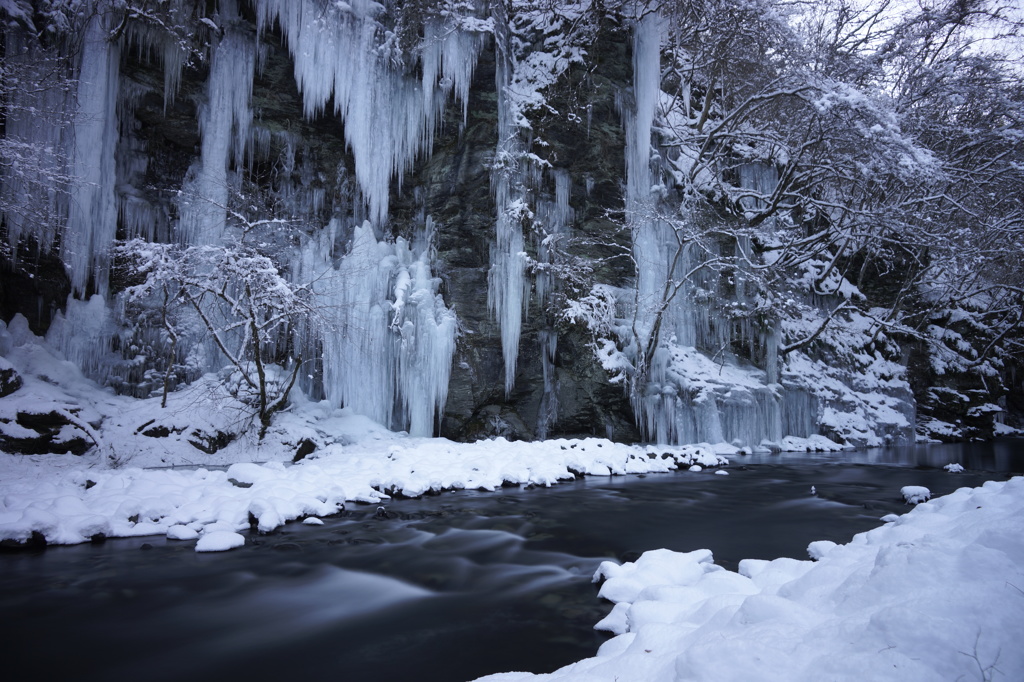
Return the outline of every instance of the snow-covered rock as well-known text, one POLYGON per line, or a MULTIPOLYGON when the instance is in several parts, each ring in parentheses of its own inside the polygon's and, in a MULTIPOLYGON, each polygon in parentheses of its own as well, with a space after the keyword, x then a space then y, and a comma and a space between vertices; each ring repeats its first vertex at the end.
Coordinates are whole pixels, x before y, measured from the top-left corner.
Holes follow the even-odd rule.
POLYGON ((215 532, 204 533, 199 539, 195 548, 195 552, 218 552, 227 551, 245 545, 245 538, 241 534, 227 531, 213 531, 215 532))
POLYGON ((905 486, 901 488, 901 492, 907 504, 917 504, 928 501, 931 497, 931 492, 928 488, 921 486, 905 486))

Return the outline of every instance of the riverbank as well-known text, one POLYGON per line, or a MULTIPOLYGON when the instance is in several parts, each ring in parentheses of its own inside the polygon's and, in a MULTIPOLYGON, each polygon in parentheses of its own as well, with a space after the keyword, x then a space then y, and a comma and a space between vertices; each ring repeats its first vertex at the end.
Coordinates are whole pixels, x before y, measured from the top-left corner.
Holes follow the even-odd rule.
POLYGON ((333 515, 351 503, 377 504, 396 496, 414 497, 448 490, 469 489, 493 490, 505 485, 547 486, 582 475, 603 475, 666 472, 682 467, 719 467, 728 462, 718 449, 707 445, 669 448, 630 446, 599 439, 510 442, 500 439, 464 444, 438 439, 398 438, 327 447, 323 453, 295 464, 238 462, 218 471, 204 468, 177 469, 108 468, 99 457, 50 455, 34 456, 0 454, 0 542, 17 543, 75 544, 104 538, 166 534, 173 539, 194 540, 205 533, 256 530, 268 533, 289 521, 333 515))
POLYGON ((857 535, 846 545, 815 541, 808 550, 818 561, 786 559, 742 561, 736 573, 715 566, 710 550, 681 553, 658 550, 645 553, 637 561, 621 565, 605 561, 594 576, 604 581, 599 595, 615 603, 613 611, 596 626, 618 635, 604 644, 596 655, 549 674, 504 673, 481 678, 489 682, 622 681, 731 680, 1024 680, 1024 654, 1018 639, 1024 628, 1024 476, 1004 482, 989 482, 978 488, 963 488, 919 506, 903 516, 887 516, 885 526, 857 535))
MULTIPOLYGON (((337 513, 346 503, 379 503, 394 495, 415 496, 446 490, 471 489, 492 490, 504 485, 546 486, 582 475, 655 473, 694 467, 718 467, 745 451, 728 444, 673 447, 635 446, 597 439, 509 442, 501 438, 467 444, 390 432, 364 417, 295 395, 287 410, 278 414, 261 440, 251 410, 212 375, 168 396, 165 407, 160 396, 143 400, 114 395, 83 376, 75 365, 56 356, 46 344, 25 330, 5 343, 10 346, 0 365, 13 388, 0 398, 0 433, 8 451, 39 452, 44 454, 0 454, 0 541, 9 546, 81 543, 105 538, 165 534, 181 541, 194 541, 206 532, 237 533, 253 527, 267 533, 289 521, 337 513)), ((789 451, 835 451, 843 448, 820 435, 805 439, 787 438, 771 447, 789 451)), ((241 541, 221 536, 223 549, 241 541)))

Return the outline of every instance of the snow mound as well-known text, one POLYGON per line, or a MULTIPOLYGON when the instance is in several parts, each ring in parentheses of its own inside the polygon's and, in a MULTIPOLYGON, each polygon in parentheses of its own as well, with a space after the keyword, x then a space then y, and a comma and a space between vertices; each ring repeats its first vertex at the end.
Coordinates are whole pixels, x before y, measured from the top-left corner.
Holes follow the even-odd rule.
POLYGON ((245 545, 245 538, 241 534, 233 532, 223 531, 216 531, 205 533, 198 541, 195 548, 195 552, 219 552, 226 551, 245 545))
POLYGON ((952 473, 960 473, 965 470, 963 466, 958 463, 950 463, 943 467, 947 472, 952 473))
POLYGON ((178 524, 168 528, 166 535, 169 540, 196 540, 199 536, 199 532, 189 526, 178 524))
POLYGON ((905 486, 900 490, 907 504, 919 504, 928 501, 931 497, 931 492, 928 488, 921 486, 905 486))

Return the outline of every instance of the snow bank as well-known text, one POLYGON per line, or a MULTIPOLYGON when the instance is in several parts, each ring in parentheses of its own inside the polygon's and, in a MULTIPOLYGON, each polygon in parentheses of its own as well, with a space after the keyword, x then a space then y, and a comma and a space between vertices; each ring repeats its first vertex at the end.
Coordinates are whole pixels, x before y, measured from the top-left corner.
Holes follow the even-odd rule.
POLYGON ((282 462, 232 464, 226 471, 150 469, 88 469, 89 458, 0 455, 0 539, 24 543, 37 533, 53 544, 74 544, 88 541, 96 536, 117 537, 163 534, 182 540, 214 529, 235 532, 254 526, 260 533, 270 532, 291 520, 335 514, 348 502, 376 503, 393 495, 414 496, 451 489, 495 490, 505 484, 549 486, 580 474, 607 475, 664 472, 693 465, 722 466, 728 461, 709 445, 661 449, 620 444, 601 439, 559 440, 531 443, 496 440, 462 444, 440 439, 407 439, 348 446, 332 445, 317 456, 288 467, 282 462))
MULTIPOLYGON (((140 400, 114 395, 86 378, 29 331, 24 318, 16 317, 9 327, 0 325, 0 349, 24 385, 0 400, 0 437, 14 443, 23 436, 3 433, 26 431, 34 444, 39 440, 25 414, 64 420, 61 436, 52 440, 53 454, 25 455, 0 454, 0 541, 23 542, 40 537, 52 544, 75 544, 95 538, 166 534, 173 539, 195 538, 216 523, 232 533, 254 526, 260 532, 270 532, 288 521, 335 514, 348 502, 374 503, 393 495, 415 496, 450 489, 495 489, 505 484, 549 485, 581 475, 609 475, 665 472, 689 467, 719 467, 744 450, 726 443, 679 446, 631 446, 600 439, 511 442, 500 439, 467 444, 395 434, 369 419, 324 402, 312 403, 296 391, 287 412, 279 413, 261 442, 250 409, 226 392, 213 375, 169 396, 168 406, 161 409, 159 398, 140 400), (88 451, 82 456, 63 456, 66 441, 76 441, 88 451), (294 466, 288 466, 301 445, 312 443, 314 450, 294 466)), ((772 449, 827 450, 841 447, 818 435, 811 439, 790 438, 772 449)))
POLYGON ((489 682, 637 680, 656 682, 682 680, 785 680, 860 679, 883 680, 1024 679, 1024 653, 1018 640, 1024 626, 1024 477, 989 483, 977 489, 965 488, 922 505, 882 527, 857 535, 848 545, 812 544, 818 562, 788 559, 743 561, 737 574, 715 565, 706 549, 684 554, 660 550, 645 553, 636 562, 617 566, 606 561, 595 574, 595 582, 604 579, 600 595, 617 603, 611 614, 597 626, 620 634, 604 644, 596 655, 547 675, 507 673, 480 678, 489 682))

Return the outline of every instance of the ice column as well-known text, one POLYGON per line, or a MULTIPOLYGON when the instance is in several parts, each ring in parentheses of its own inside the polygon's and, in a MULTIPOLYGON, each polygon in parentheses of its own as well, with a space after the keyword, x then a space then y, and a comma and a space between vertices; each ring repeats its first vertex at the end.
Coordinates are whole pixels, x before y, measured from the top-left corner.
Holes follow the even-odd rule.
POLYGON ((626 135, 626 211, 633 238, 633 250, 637 265, 637 309, 639 344, 646 346, 652 333, 656 312, 661 304, 662 292, 667 266, 662 222, 657 216, 655 198, 652 194, 651 149, 651 134, 660 88, 660 67, 661 21, 658 13, 648 13, 636 21, 634 29, 633 80, 634 108, 624 107, 626 135))
POLYGON ((108 272, 106 250, 115 239, 117 224, 117 207, 114 190, 116 179, 115 153, 118 137, 116 113, 120 54, 117 45, 109 40, 111 12, 97 12, 87 20, 82 39, 77 95, 77 105, 73 127, 71 184, 67 225, 61 251, 63 261, 68 269, 73 289, 79 295, 83 294, 92 277, 97 292, 106 295, 108 272))
POLYGON ((223 237, 230 194, 228 168, 232 161, 241 161, 249 135, 252 113, 250 105, 255 58, 255 43, 238 27, 239 19, 235 0, 221 0, 218 19, 224 34, 213 50, 207 88, 207 100, 200 108, 199 121, 202 140, 200 160, 190 170, 182 191, 179 239, 186 244, 216 244, 223 237))
MULTIPOLYGON (((505 375, 505 394, 510 394, 514 383, 522 324, 529 285, 524 275, 526 262, 522 221, 528 217, 529 210, 525 200, 521 168, 522 144, 514 119, 509 88, 514 64, 508 23, 503 17, 495 16, 496 63, 496 81, 498 116, 498 146, 492 172, 492 188, 494 192, 497 213, 494 243, 491 248, 491 267, 489 273, 488 303, 500 326, 505 375)), ((500 3, 494 11, 501 12, 500 3)))
POLYGON ((313 281, 324 317, 322 337, 323 381, 327 397, 334 405, 347 407, 390 428, 408 429, 412 436, 431 436, 446 401, 457 328, 456 315, 445 306, 438 292, 439 280, 431 276, 427 248, 417 254, 403 238, 392 244, 378 241, 368 221, 355 230, 349 252, 335 265, 330 251, 340 223, 336 219, 324 232, 323 239, 308 243, 295 270, 305 281, 313 281))
MULTIPOLYGON (((537 247, 537 259, 541 265, 536 276, 536 294, 542 309, 547 311, 558 279, 550 269, 556 265, 556 251, 559 247, 559 241, 567 234, 574 219, 574 212, 570 205, 571 179, 567 169, 557 169, 550 172, 554 180, 554 200, 538 200, 536 207, 536 220, 542 235, 537 247)), ((546 438, 550 427, 555 423, 558 413, 558 385, 555 361, 557 350, 558 335, 555 329, 547 328, 539 331, 538 336, 540 349, 544 391, 541 399, 537 427, 537 438, 546 438)))

